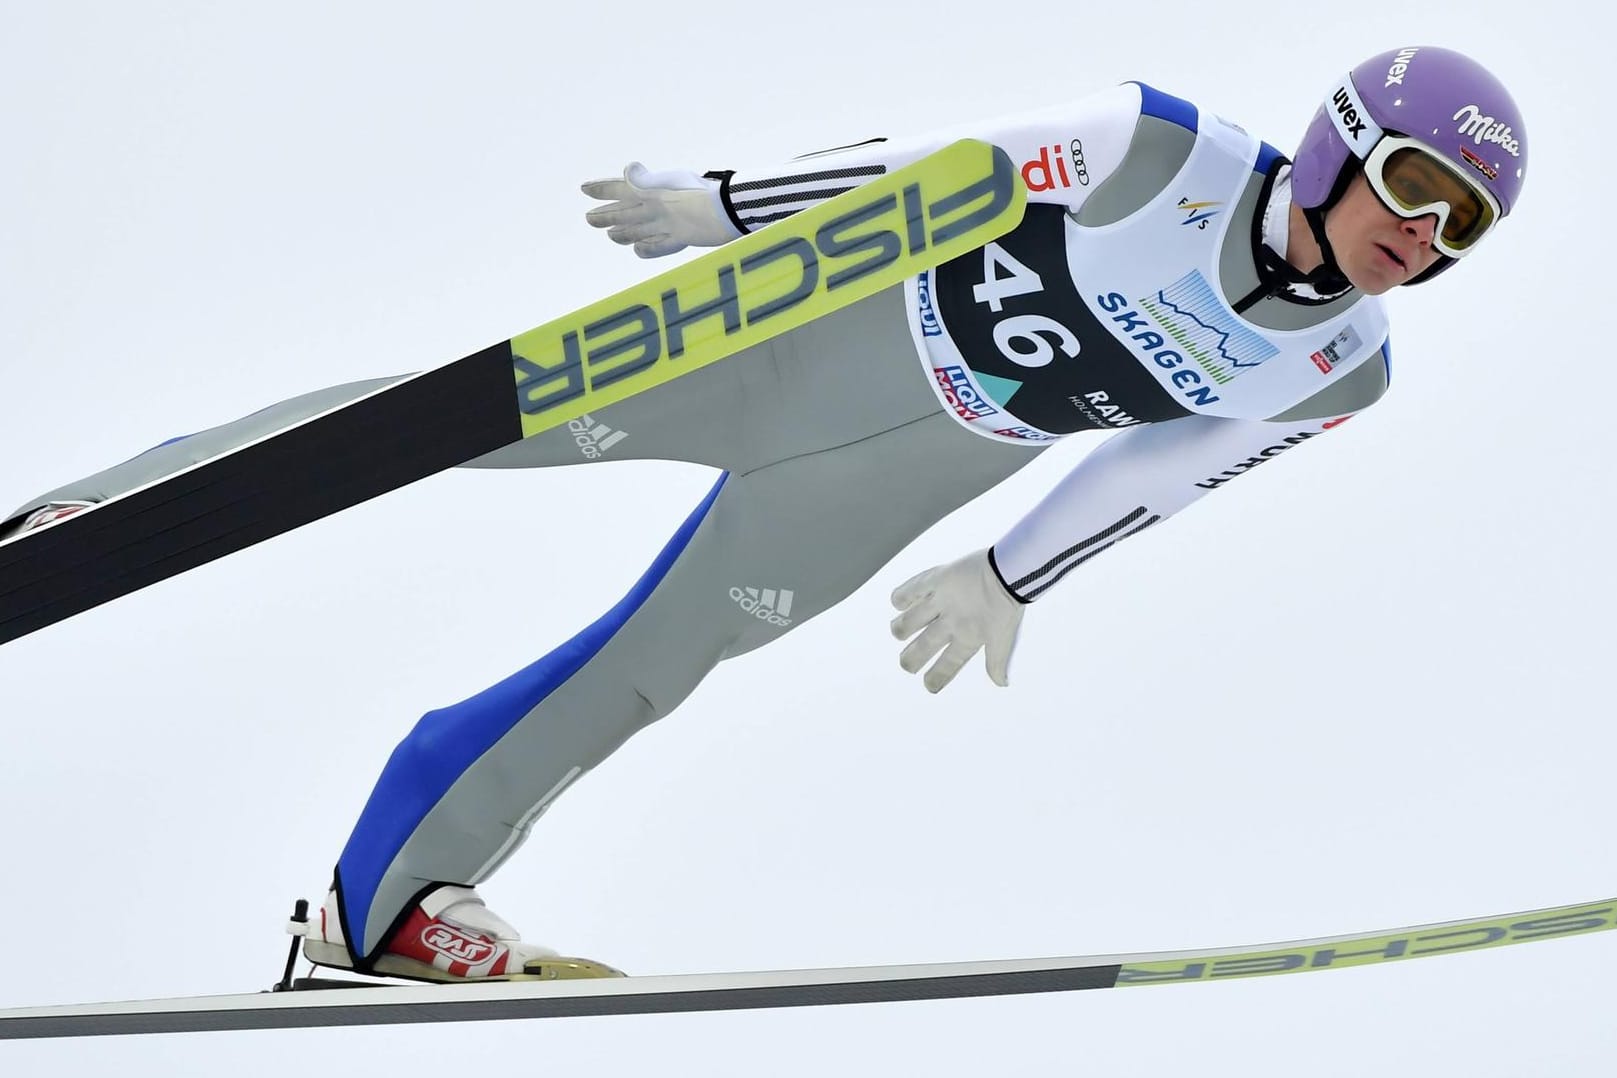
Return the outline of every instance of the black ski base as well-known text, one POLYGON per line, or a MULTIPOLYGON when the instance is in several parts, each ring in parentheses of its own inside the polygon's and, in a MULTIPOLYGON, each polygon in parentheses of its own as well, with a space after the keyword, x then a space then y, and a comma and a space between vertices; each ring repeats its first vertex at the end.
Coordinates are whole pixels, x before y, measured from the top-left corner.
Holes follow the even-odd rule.
POLYGON ((508 340, 96 507, 0 547, 0 645, 144 587, 508 445, 523 437, 508 340))
POLYGON ((340 989, 352 989, 400 987, 402 982, 365 982, 325 977, 312 976, 292 979, 290 991, 320 991, 340 989))

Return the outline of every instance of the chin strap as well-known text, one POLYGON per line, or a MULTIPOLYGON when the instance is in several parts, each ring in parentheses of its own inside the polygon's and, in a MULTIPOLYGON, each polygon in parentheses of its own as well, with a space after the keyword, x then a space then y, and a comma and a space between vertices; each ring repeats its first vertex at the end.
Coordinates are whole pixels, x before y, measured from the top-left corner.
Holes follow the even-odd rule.
MULTIPOLYGON (((1342 274, 1328 245, 1321 235, 1320 240, 1324 263, 1307 273, 1301 272, 1265 244, 1259 243, 1257 247, 1257 266, 1260 282, 1257 288, 1234 304, 1236 313, 1243 312, 1264 298, 1285 294, 1299 302, 1314 304, 1330 302, 1348 291, 1352 286, 1350 281, 1342 274), (1298 294, 1295 289, 1300 286, 1310 287, 1315 295, 1298 294)), ((1314 211, 1306 211, 1312 224, 1314 211)))
POLYGON ((1301 279, 1323 295, 1332 295, 1341 293, 1352 287, 1351 283, 1342 272, 1326 233, 1323 207, 1304 208, 1303 213, 1323 258, 1322 264, 1305 275, 1299 275, 1301 279))
POLYGON ((1292 266, 1279 254, 1263 243, 1257 247, 1257 265, 1260 282, 1257 288, 1234 304, 1234 310, 1238 313, 1245 311, 1264 298, 1286 294, 1294 301, 1311 304, 1324 304, 1346 293, 1353 286, 1338 268, 1328 247, 1322 246, 1326 261, 1306 274, 1292 266), (1300 286, 1310 288, 1316 295, 1308 296, 1294 291, 1300 286))
MULTIPOLYGON (((1324 230, 1322 213, 1317 210, 1305 210, 1304 215, 1320 249, 1324 261, 1309 273, 1303 273, 1287 262, 1283 254, 1269 246, 1266 236, 1266 225, 1270 208, 1253 215, 1251 241, 1258 285, 1232 305, 1240 314, 1270 296, 1283 296, 1291 301, 1306 304, 1323 304, 1338 298, 1353 287, 1341 271, 1324 230)), ((1270 169, 1259 196, 1260 205, 1270 207, 1275 184, 1289 161, 1280 157, 1270 169)))

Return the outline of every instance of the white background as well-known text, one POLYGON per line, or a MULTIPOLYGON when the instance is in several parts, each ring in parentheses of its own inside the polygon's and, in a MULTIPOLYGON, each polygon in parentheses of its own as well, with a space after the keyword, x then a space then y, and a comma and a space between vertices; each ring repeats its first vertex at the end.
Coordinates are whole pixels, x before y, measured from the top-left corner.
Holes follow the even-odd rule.
MULTIPOLYGON (((817 3, 603 4, 565 14, 538 4, 4 3, 0 23, 0 499, 9 505, 155 444, 320 385, 438 365, 643 278, 653 270, 584 225, 577 183, 639 158, 657 167, 763 165, 803 151, 1036 106, 1138 77, 1229 116, 1288 152, 1333 78, 1367 54, 1440 41, 1494 63, 1531 120, 1533 163, 1522 208, 1467 266, 1394 297, 1394 389, 1371 411, 1090 564, 1028 614, 1008 691, 972 669, 937 699, 897 668, 886 593, 908 574, 991 541, 1095 441, 1082 435, 930 531, 852 599, 774 646, 727 664, 688 701, 563 797, 486 895, 530 936, 646 974, 1148 951, 1334 934, 1597 899, 1613 894, 1609 640, 1610 344, 1600 333, 1613 153, 1604 39, 1569 2, 1421 4, 1417 15, 1342 4, 817 3)), ((537 657, 614 603, 713 480, 693 465, 623 463, 541 472, 444 474, 0 649, 0 878, 5 924, 0 1006, 257 990, 278 976, 291 900, 316 897, 383 760, 423 710, 458 700, 537 657)), ((1601 935, 1378 968, 1170 989, 745 1013, 4 1044, 5 1074, 640 1073, 731 1075, 1066 1073, 1608 1075, 1617 938, 1601 935)))

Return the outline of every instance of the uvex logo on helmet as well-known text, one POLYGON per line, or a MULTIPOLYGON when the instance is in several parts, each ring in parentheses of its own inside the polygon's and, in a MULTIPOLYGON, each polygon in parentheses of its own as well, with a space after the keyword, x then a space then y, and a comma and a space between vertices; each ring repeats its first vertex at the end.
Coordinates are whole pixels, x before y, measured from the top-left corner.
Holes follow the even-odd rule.
POLYGON ((1402 49, 1395 57, 1393 63, 1389 66, 1383 88, 1403 84, 1403 79, 1412 59, 1420 50, 1416 47, 1402 49))
POLYGON ((1345 135, 1356 142, 1366 127, 1366 117, 1359 107, 1350 84, 1343 84, 1334 93, 1332 99, 1340 127, 1345 135))

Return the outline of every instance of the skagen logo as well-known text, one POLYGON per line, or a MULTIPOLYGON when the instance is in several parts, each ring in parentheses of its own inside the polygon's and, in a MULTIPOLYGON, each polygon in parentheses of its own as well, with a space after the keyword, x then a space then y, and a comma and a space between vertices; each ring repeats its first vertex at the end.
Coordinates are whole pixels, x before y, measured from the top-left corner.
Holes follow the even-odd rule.
POLYGON ((598 459, 608 450, 628 437, 626 432, 614 430, 605 424, 598 422, 587 413, 568 423, 568 429, 584 457, 591 460, 598 459))
POLYGON ((1366 124, 1354 103, 1353 98, 1348 87, 1345 85, 1338 88, 1332 98, 1339 122, 1346 134, 1356 141, 1360 134, 1364 132, 1366 124))
POLYGON ((1482 114, 1478 105, 1471 104, 1465 106, 1454 114, 1453 119, 1458 125, 1458 133, 1463 137, 1472 137, 1477 145, 1488 143, 1496 144, 1505 152, 1516 157, 1520 157, 1520 145, 1509 124, 1498 121, 1493 116, 1482 114))
POLYGON ((422 932, 421 941, 430 949, 454 960, 474 964, 482 963, 494 954, 495 946, 489 942, 462 935, 440 924, 430 926, 422 932))
POLYGON ((741 609, 759 620, 778 627, 789 627, 792 623, 789 617, 793 602, 793 592, 787 589, 749 588, 732 587, 729 592, 731 599, 739 605, 741 609))

